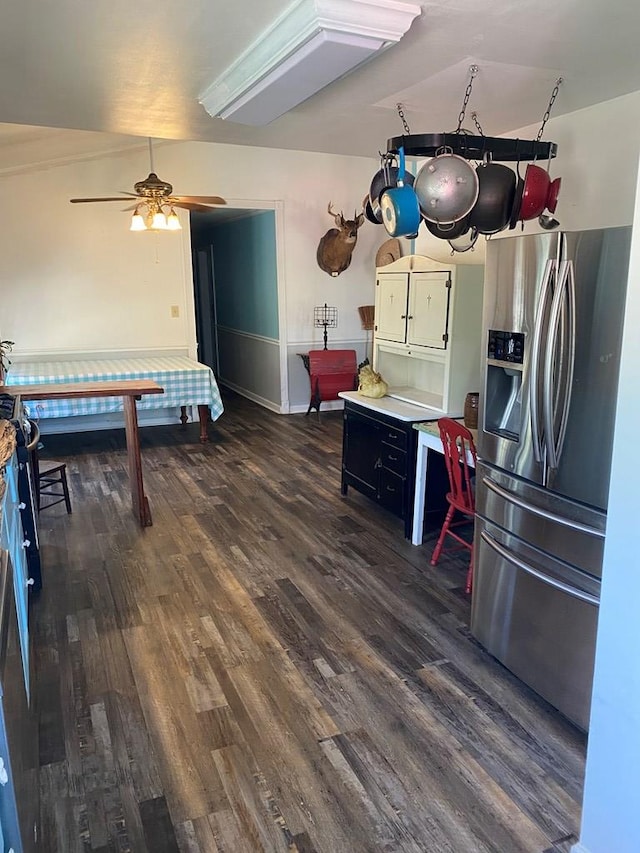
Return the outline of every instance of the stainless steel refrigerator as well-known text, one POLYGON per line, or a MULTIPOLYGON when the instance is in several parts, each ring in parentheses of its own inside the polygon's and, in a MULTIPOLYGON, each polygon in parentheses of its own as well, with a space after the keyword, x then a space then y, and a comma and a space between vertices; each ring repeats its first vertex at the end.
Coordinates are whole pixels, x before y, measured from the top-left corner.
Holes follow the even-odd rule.
POLYGON ((471 626, 472 633, 496 658, 581 728, 588 728, 621 343, 631 232, 629 227, 570 233, 552 233, 488 241, 487 245, 483 313, 485 351, 479 418, 476 487, 475 569, 471 626))

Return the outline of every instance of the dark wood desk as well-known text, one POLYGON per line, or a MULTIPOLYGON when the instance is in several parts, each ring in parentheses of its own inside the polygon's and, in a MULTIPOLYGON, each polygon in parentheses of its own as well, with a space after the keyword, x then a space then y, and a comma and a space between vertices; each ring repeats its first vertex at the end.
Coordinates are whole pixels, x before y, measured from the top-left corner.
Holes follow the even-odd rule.
POLYGON ((143 527, 152 525, 152 518, 148 500, 144 492, 141 457, 136 405, 135 401, 143 395, 164 393, 164 389, 153 380, 121 380, 117 381, 84 382, 64 384, 0 385, 0 393, 8 393, 14 396, 20 396, 23 401, 106 397, 117 396, 123 398, 125 422, 125 430, 133 508, 136 516, 143 527))

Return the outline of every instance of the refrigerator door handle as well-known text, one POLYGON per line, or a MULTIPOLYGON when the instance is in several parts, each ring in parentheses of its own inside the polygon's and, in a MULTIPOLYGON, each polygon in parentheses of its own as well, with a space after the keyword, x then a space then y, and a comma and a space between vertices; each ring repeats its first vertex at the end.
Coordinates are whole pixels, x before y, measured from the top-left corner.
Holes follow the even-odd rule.
POLYGON ((557 450, 558 461, 561 456, 568 422, 574 374, 576 343, 576 288, 573 261, 567 261, 565 285, 566 293, 567 320, 569 340, 569 345, 567 359, 567 374, 565 382, 563 405, 558 433, 557 450))
POLYGON ((599 598, 560 581, 552 578, 540 571, 527 564, 506 548, 485 531, 481 532, 481 539, 491 548, 498 553, 501 557, 526 573, 536 578, 544 583, 569 595, 580 600, 597 607, 599 604, 599 598))
POLYGON ((540 297, 536 316, 530 356, 530 402, 533 449, 535 462, 543 463, 543 432, 538 402, 540 381, 539 370, 539 365, 541 357, 544 319, 545 315, 545 307, 551 292, 552 283, 556 266, 556 261, 548 258, 541 283, 540 297))
POLYGON ((507 502, 517 506, 535 515, 573 530, 586 533, 600 539, 605 539, 605 532, 588 525, 568 519, 530 503, 501 486, 489 477, 485 476, 482 479, 483 484, 490 490, 507 502))
POLYGON ((544 366, 543 417, 549 468, 557 470, 562 449, 568 416, 575 357, 575 297, 573 269, 571 262, 564 260, 559 263, 557 284, 552 303, 544 366), (559 427, 556 434, 557 406, 562 406, 559 427), (565 342, 565 326, 561 332, 560 323, 565 322, 568 341, 565 342), (559 398, 563 386, 564 394, 559 398))

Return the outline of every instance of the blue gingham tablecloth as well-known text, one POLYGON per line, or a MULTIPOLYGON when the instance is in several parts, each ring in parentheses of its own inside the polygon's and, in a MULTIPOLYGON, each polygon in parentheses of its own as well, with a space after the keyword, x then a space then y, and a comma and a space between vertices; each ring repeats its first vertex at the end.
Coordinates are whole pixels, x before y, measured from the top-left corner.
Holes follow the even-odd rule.
MULTIPOLYGON (((55 384, 89 382, 105 380, 152 379, 164 388, 164 394, 143 396, 137 403, 138 410, 200 405, 210 406, 212 420, 216 420, 223 413, 223 405, 213 371, 207 366, 182 356, 130 358, 30 362, 12 365, 5 381, 10 386, 37 384, 55 384)), ((32 417, 48 418, 100 414, 123 411, 124 406, 122 397, 104 397, 81 399, 64 399, 26 403, 32 417)))

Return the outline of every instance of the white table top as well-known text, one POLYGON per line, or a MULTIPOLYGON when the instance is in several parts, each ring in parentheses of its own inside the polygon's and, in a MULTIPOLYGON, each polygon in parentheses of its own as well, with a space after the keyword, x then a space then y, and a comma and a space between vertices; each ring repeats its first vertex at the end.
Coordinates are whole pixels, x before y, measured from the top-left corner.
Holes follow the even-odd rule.
POLYGON ((412 404, 387 396, 380 398, 374 398, 368 397, 356 391, 339 392, 339 398, 351 401, 379 413, 388 415, 407 422, 416 420, 427 421, 433 421, 446 415, 443 411, 412 404))

